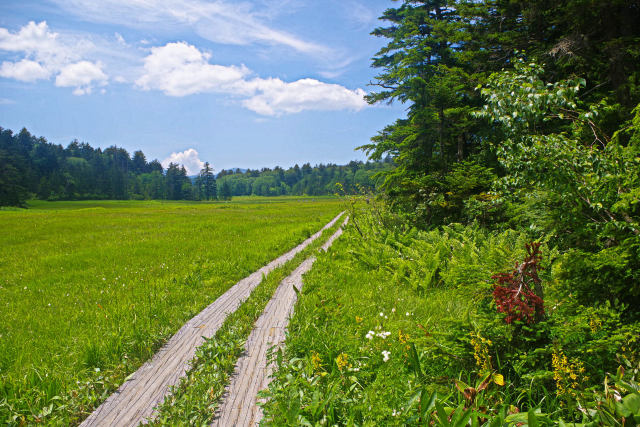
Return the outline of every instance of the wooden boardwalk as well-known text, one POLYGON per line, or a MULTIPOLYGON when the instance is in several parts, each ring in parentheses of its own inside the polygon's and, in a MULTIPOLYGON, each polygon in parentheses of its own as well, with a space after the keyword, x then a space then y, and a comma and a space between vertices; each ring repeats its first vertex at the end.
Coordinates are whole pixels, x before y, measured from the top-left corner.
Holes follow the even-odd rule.
MULTIPOLYGON (((259 424, 262 417, 262 411, 257 405, 258 400, 257 395, 259 391, 268 387, 273 369, 267 362, 267 352, 270 347, 281 345, 285 339, 286 328, 290 317, 294 309, 297 296, 294 286, 299 290, 303 287, 302 275, 309 271, 315 261, 315 257, 310 257, 303 262, 292 274, 283 280, 266 306, 263 313, 258 320, 246 343, 244 352, 238 362, 230 383, 223 397, 223 402, 212 425, 217 427, 238 426, 253 426, 259 424)), ((343 234, 340 227, 325 243, 321 248, 326 251, 336 238, 343 234)))
POLYGON ((183 326, 154 356, 127 379, 119 389, 115 392, 83 422, 81 426, 136 426, 153 416, 155 407, 162 402, 168 393, 170 387, 176 385, 189 368, 189 362, 194 356, 197 347, 203 343, 205 337, 212 337, 223 323, 229 313, 233 312, 248 298, 252 291, 261 281, 263 276, 291 259, 321 235, 324 230, 331 227, 344 214, 342 212, 319 231, 296 247, 240 281, 183 326))

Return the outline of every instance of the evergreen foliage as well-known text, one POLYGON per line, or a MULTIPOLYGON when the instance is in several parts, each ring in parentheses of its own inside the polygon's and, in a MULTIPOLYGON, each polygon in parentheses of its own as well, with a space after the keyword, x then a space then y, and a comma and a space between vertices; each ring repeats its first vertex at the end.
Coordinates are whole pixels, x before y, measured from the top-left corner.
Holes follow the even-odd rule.
POLYGON ((343 166, 332 164, 320 164, 312 167, 308 162, 301 167, 297 164, 293 167, 286 170, 279 167, 272 169, 264 168, 259 171, 249 169, 244 172, 229 170, 222 170, 218 176, 218 187, 228 185, 230 193, 233 196, 251 195, 262 196, 295 195, 310 195, 315 196, 336 194, 340 186, 341 191, 347 194, 354 194, 362 190, 371 191, 376 190, 379 180, 379 173, 387 171, 393 167, 389 158, 379 161, 365 162, 352 161, 348 164, 343 166))
POLYGON ((37 138, 24 129, 17 134, 0 127, 0 206, 25 206, 26 200, 33 198, 45 200, 102 200, 106 199, 127 200, 159 199, 172 200, 229 200, 232 196, 249 195, 268 196, 291 195, 327 195, 336 194, 338 182, 346 193, 354 193, 358 188, 375 189, 377 181, 376 173, 392 168, 390 160, 366 163, 353 161, 345 166, 319 164, 313 167, 308 162, 301 168, 297 165, 286 170, 278 166, 273 169, 249 170, 243 173, 238 170, 222 170, 216 177, 213 167, 207 162, 196 177, 189 177, 184 167, 173 163, 169 164, 166 171, 157 159, 148 163, 144 152, 137 150, 131 156, 124 148, 113 146, 103 150, 74 140, 66 147, 50 143, 43 138, 37 138))
MULTIPOLYGON (((478 87, 486 84, 491 73, 513 69, 524 51, 524 58, 544 65, 541 80, 554 82, 579 79, 584 87, 579 96, 581 104, 600 107, 597 127, 601 137, 614 135, 632 116, 632 110, 640 101, 638 57, 640 52, 637 48, 640 37, 640 9, 635 1, 600 2, 589 0, 576 0, 564 2, 512 0, 405 0, 397 7, 388 9, 381 18, 391 25, 375 29, 372 35, 388 39, 388 44, 379 51, 371 65, 381 71, 373 83, 380 88, 368 96, 369 103, 398 101, 408 104, 408 116, 384 128, 370 143, 360 147, 374 160, 390 154, 398 167, 386 173, 385 190, 400 211, 417 211, 413 221, 423 229, 449 221, 451 216, 438 214, 432 202, 437 199, 446 204, 459 202, 459 196, 440 185, 446 175, 456 172, 456 163, 472 161, 481 175, 492 173, 503 176, 502 165, 496 160, 496 150, 507 137, 493 123, 476 120, 472 113, 484 104, 485 100, 478 87)), ((572 122, 537 120, 537 133, 560 133, 570 130, 572 122)), ((461 185, 474 191, 463 196, 472 203, 490 188, 485 185, 461 185)), ((505 107, 513 107, 516 100, 503 97, 504 92, 493 97, 505 107)), ((528 108, 526 102, 517 108, 528 108)), ((477 180, 475 172, 470 178, 477 180)))

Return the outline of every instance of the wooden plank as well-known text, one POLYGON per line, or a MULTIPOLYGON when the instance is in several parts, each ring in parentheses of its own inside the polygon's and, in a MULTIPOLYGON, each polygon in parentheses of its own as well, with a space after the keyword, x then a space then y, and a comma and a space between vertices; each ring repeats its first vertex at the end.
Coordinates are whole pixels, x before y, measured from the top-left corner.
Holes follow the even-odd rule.
POLYGON ((324 230, 331 227, 344 214, 341 213, 319 231, 294 248, 237 283, 215 301, 190 320, 147 362, 134 373, 101 405, 80 425, 85 426, 136 426, 154 416, 154 408, 164 400, 171 386, 177 385, 188 369, 190 360, 194 357, 196 348, 203 343, 205 337, 213 337, 228 315, 236 310, 249 296, 253 290, 261 281, 263 276, 291 259, 321 235, 324 230))
MULTIPOLYGON (((270 301, 269 301, 246 342, 243 354, 239 359, 230 383, 223 396, 223 402, 217 413, 212 425, 217 427, 238 426, 257 426, 262 418, 262 410, 257 406, 258 400, 257 395, 259 391, 268 387, 274 367, 267 362, 267 352, 270 347, 283 345, 286 335, 286 327, 295 307, 297 295, 293 287, 301 290, 303 285, 302 276, 310 270, 315 261, 315 257, 309 257, 295 271, 281 282, 270 301)), ((342 228, 339 228, 320 249, 326 251, 331 245, 342 233, 342 228)), ((347 222, 348 216, 343 224, 347 222)))

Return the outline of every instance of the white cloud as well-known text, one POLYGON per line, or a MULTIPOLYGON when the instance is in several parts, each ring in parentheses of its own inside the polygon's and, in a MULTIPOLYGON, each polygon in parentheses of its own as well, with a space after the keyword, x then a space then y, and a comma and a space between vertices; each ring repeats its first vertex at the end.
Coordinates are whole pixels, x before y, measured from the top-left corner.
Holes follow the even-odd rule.
MULTIPOLYGON (((46 21, 38 23, 31 21, 16 32, 12 33, 5 28, 0 28, 0 50, 22 54, 25 58, 16 64, 24 63, 20 66, 24 69, 28 68, 33 75, 45 76, 42 69, 48 71, 49 75, 58 71, 67 63, 80 59, 75 49, 61 42, 58 34, 50 31, 46 21), (36 63, 41 67, 37 71, 34 64, 24 62, 25 60, 36 63)), ((48 76, 38 78, 48 78, 48 76)))
POLYGON ((41 79, 48 79, 51 73, 38 62, 26 59, 24 59, 18 62, 3 62, 0 68, 0 77, 10 78, 22 81, 29 82, 35 81, 41 79))
POLYGON ((204 162, 199 159, 199 154, 194 148, 190 148, 182 152, 174 152, 168 157, 162 161, 162 164, 165 169, 167 169, 170 163, 178 164, 184 166, 187 171, 188 175, 197 175, 204 166, 204 162))
MULTIPOLYGON (((55 76, 55 86, 72 88, 75 95, 91 94, 93 89, 105 87, 110 79, 101 58, 108 58, 110 68, 119 70, 112 80, 121 83, 133 82, 141 90, 159 90, 170 96, 184 96, 201 93, 220 93, 237 97, 243 106, 261 115, 276 116, 310 110, 360 110, 366 106, 361 89, 351 90, 339 85, 308 79, 286 82, 276 78, 259 78, 243 65, 222 65, 211 63, 211 55, 185 42, 176 42, 151 48, 148 55, 142 59, 142 69, 134 66, 140 59, 119 33, 106 40, 89 36, 66 34, 62 36, 50 30, 45 21, 38 23, 30 22, 14 33, 0 27, 0 49, 23 56, 0 64, 0 77, 11 78, 23 81, 34 81, 55 76)), ((228 18, 225 22, 230 23, 242 16, 250 21, 254 19, 250 7, 243 3, 231 5, 222 2, 202 3, 197 0, 175 0, 185 8, 172 10, 174 3, 163 0, 131 0, 126 8, 144 8, 155 1, 159 2, 159 15, 170 12, 181 20, 199 19, 201 7, 214 14, 228 18)), ((308 48, 299 40, 285 40, 286 35, 256 23, 252 24, 253 37, 257 34, 304 51, 308 48)), ((245 33, 235 28, 228 30, 230 36, 245 37, 245 33)), ((82 0, 70 0, 92 6, 100 9, 102 2, 93 3, 82 0)), ((120 0, 104 0, 106 7, 117 5, 120 0)), ((349 65, 347 61, 335 63, 340 69, 349 65)))
POLYGON ((17 62, 3 62, 0 68, 0 77, 11 78, 23 81, 34 81, 56 75, 55 85, 61 87, 74 87, 73 93, 79 95, 91 93, 93 86, 104 86, 108 79, 100 64, 84 60, 82 54, 96 47, 89 41, 84 39, 76 40, 68 37, 62 40, 59 34, 51 31, 45 21, 38 23, 31 21, 16 32, 11 32, 4 28, 0 28, 0 50, 21 54, 24 58, 17 62))
POLYGON ((74 95, 90 94, 94 86, 102 86, 106 85, 108 79, 106 75, 102 70, 100 64, 93 63, 88 61, 81 61, 66 66, 62 69, 56 78, 55 85, 61 87, 74 87, 74 95))
POLYGON ((0 50, 24 53, 27 58, 34 60, 49 68, 54 69, 60 65, 68 61, 69 57, 72 56, 72 51, 60 43, 58 34, 49 31, 46 21, 38 23, 31 21, 17 32, 13 33, 9 32, 6 28, 0 28, 0 50))
POLYGON ((143 90, 159 90, 170 96, 184 96, 199 93, 225 93, 244 98, 242 104, 247 108, 261 115, 276 116, 310 110, 360 110, 367 105, 363 98, 365 92, 361 89, 351 90, 336 84, 329 84, 313 79, 303 79, 288 83, 278 79, 248 78, 251 72, 245 67, 213 65, 209 63, 210 54, 201 52, 196 47, 182 42, 152 48, 151 54, 144 59, 144 73, 135 83, 143 90))
MULTIPOLYGON (((306 41, 287 32, 275 29, 263 22, 263 17, 268 18, 268 14, 257 12, 254 5, 246 1, 162 0, 52 0, 65 10, 90 22, 103 22, 134 27, 157 28, 157 24, 162 23, 162 29, 190 27, 201 36, 213 42, 228 44, 245 45, 256 43, 287 46, 297 51, 309 54, 327 54, 331 49, 319 44, 306 41), (130 19, 133 15, 137 19, 130 19)), ((265 5, 266 11, 270 7, 265 5)))
POLYGON ((329 84, 313 79, 303 79, 288 83, 278 79, 257 79, 252 82, 257 88, 257 94, 244 101, 243 105, 249 109, 261 115, 276 116, 283 114, 297 113, 306 110, 360 110, 368 104, 363 99, 365 92, 361 89, 351 90, 336 84, 329 84))
POLYGON ((0 98, 0 105, 8 105, 15 104, 15 101, 11 99, 5 98, 0 98))
POLYGON ((209 54, 200 52, 195 46, 180 42, 178 43, 169 43, 165 46, 151 48, 151 54, 144 59, 144 74, 135 82, 139 87, 145 90, 157 89, 171 96, 182 96, 205 92, 224 92, 233 91, 232 86, 242 80, 250 72, 244 67, 213 65, 208 63, 209 54))

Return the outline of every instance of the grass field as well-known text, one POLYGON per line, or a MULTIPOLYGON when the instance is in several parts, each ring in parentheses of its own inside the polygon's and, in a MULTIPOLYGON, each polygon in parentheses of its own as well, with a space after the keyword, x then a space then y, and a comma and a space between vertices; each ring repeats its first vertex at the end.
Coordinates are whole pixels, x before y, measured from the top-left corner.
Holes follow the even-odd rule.
POLYGON ((63 423, 75 423, 145 360, 186 321, 220 295, 234 283, 289 249, 328 222, 341 209, 337 198, 240 198, 229 203, 142 202, 35 202, 25 211, 0 211, 0 307, 4 316, 0 326, 0 424, 46 420, 52 412, 59 412, 55 418, 63 423))

